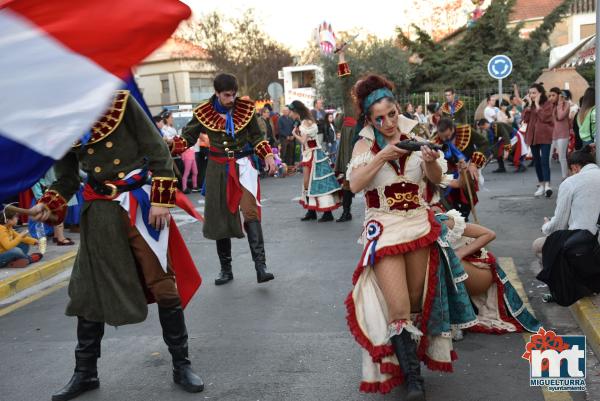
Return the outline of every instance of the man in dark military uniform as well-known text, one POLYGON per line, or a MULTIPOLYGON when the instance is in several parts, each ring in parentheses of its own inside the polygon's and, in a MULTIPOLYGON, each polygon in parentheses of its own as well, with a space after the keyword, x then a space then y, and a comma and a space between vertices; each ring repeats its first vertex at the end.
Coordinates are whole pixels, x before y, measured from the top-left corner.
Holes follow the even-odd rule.
POLYGON ((490 146, 488 156, 492 156, 496 158, 498 164, 498 168, 492 172, 494 173, 505 173, 506 169, 504 164, 504 160, 507 159, 511 149, 511 137, 512 127, 510 124, 499 122, 495 122, 491 123, 485 118, 478 121, 477 124, 478 128, 482 131, 483 135, 488 137, 488 141, 490 146))
POLYGON ((469 129, 458 130, 451 119, 442 116, 438 124, 438 130, 432 141, 435 143, 448 145, 444 155, 448 165, 448 173, 453 175, 455 179, 458 179, 462 169, 466 168, 473 183, 468 183, 472 188, 472 199, 469 199, 468 191, 464 188, 448 188, 444 196, 444 200, 446 204, 446 208, 452 208, 458 210, 467 220, 471 210, 471 200, 473 207, 477 202, 477 181, 479 174, 479 170, 485 165, 486 159, 485 155, 488 147, 488 140, 477 132, 473 132, 469 129))
POLYGON ((59 224, 64 218, 67 207, 66 199, 70 199, 79 188, 79 168, 88 173, 81 218, 81 243, 74 265, 69 285, 69 302, 65 314, 78 317, 75 372, 68 384, 52 397, 53 401, 69 400, 86 391, 99 387, 97 367, 105 323, 115 326, 143 322, 147 315, 147 303, 152 300, 157 302, 164 340, 172 356, 174 381, 189 392, 203 391, 203 381, 192 370, 188 355, 188 337, 184 318, 183 309, 200 284, 200 278, 170 216, 169 209, 175 205, 176 192, 172 161, 169 150, 154 125, 128 91, 117 91, 110 108, 83 139, 74 145, 71 151, 55 165, 57 180, 32 209, 35 219, 59 224), (178 245, 177 252, 168 252, 172 242, 178 245))
POLYGON ((343 114, 338 116, 336 127, 340 135, 340 140, 336 155, 335 172, 338 177, 342 177, 342 202, 343 212, 336 222, 344 222, 352 220, 351 208, 354 194, 349 187, 349 183, 346 177, 347 166, 351 159, 354 144, 353 140, 355 133, 355 127, 357 123, 354 117, 354 107, 352 97, 352 86, 351 71, 349 66, 345 59, 345 54, 343 48, 339 52, 338 76, 341 82, 344 102, 343 107, 343 114))
POLYGON ((221 271, 214 284, 221 285, 233 280, 231 249, 231 238, 244 238, 239 210, 244 218, 243 228, 246 232, 259 284, 273 279, 273 274, 267 272, 264 242, 260 218, 260 200, 258 174, 251 157, 255 154, 264 161, 269 174, 275 174, 276 168, 270 145, 260 131, 253 101, 236 97, 238 86, 235 76, 228 74, 219 74, 214 81, 215 95, 195 108, 193 118, 183 129, 181 138, 176 138, 173 143, 173 153, 179 153, 184 149, 195 144, 200 134, 204 132, 208 135, 210 144, 209 159, 206 176, 205 221, 202 232, 206 238, 216 240, 217 251, 221 267, 221 271))

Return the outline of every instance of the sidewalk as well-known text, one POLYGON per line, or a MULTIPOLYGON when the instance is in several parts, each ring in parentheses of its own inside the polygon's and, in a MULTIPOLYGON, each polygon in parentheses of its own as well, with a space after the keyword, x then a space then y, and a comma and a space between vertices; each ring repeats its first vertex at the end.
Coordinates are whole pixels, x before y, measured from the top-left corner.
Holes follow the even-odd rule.
MULTIPOLYGON (((0 301, 17 294, 22 291, 27 289, 61 273, 72 265, 79 245, 79 233, 65 232, 65 235, 73 240, 76 244, 69 246, 56 246, 49 237, 47 248, 43 258, 40 262, 28 266, 24 268, 0 268, 0 301)), ((38 247, 33 247, 32 252, 36 252, 38 247)))
POLYGON ((600 358, 600 295, 596 295, 590 297, 584 298, 572 305, 570 307, 571 312, 586 336, 587 343, 591 346, 595 354, 600 358))

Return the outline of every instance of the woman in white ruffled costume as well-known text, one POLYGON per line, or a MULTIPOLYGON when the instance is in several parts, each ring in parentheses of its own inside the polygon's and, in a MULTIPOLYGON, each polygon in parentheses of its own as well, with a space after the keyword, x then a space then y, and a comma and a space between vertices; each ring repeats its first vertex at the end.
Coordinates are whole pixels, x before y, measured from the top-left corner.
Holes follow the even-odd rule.
POLYGON ((303 147, 303 158, 302 162, 304 179, 302 196, 299 202, 307 211, 306 215, 300 220, 304 221, 317 219, 317 212, 323 212, 320 222, 334 221, 332 211, 341 206, 340 196, 341 188, 335 176, 329 157, 322 149, 317 137, 318 127, 309 109, 300 101, 295 101, 287 106, 290 112, 290 116, 300 124, 294 129, 293 134, 303 147))
POLYGON ((392 91, 392 84, 380 76, 370 75, 358 82, 352 91, 361 113, 359 123, 364 125, 359 134, 347 172, 351 190, 355 193, 364 191, 366 201, 365 224, 362 239, 364 251, 353 277, 354 288, 346 300, 349 327, 356 340, 363 349, 363 375, 360 391, 386 393, 405 381, 407 385, 407 401, 425 400, 423 380, 420 373, 420 360, 432 369, 452 371, 451 362, 457 357, 452 349, 451 328, 468 326, 475 323, 475 316, 462 281, 467 278, 451 248, 439 245, 438 240, 446 234, 446 230, 436 218, 425 200, 428 184, 438 185, 446 168, 444 157, 425 146, 418 152, 408 152, 393 145, 403 139, 413 138, 414 121, 402 117, 392 91))
MULTIPOLYGON (((464 219, 458 211, 450 210, 444 214, 449 218, 445 223, 450 229, 446 238, 460 259, 469 277, 464 281, 470 297, 477 310, 478 323, 467 330, 469 331, 492 334, 501 334, 528 331, 534 333, 538 331, 540 323, 526 307, 504 271, 498 263, 494 255, 485 247, 496 238, 494 231, 477 224, 466 223, 464 219)), ((459 332, 455 334, 455 339, 459 339, 463 336, 459 332)))

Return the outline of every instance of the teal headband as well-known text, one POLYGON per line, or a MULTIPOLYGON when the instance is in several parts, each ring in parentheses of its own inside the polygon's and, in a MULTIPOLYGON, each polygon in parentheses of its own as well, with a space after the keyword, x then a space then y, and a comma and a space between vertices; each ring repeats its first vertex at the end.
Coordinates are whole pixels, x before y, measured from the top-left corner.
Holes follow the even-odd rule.
POLYGON ((365 112, 375 103, 383 98, 390 98, 394 99, 394 95, 393 95, 392 91, 387 88, 379 88, 370 93, 367 97, 363 102, 363 109, 365 112))

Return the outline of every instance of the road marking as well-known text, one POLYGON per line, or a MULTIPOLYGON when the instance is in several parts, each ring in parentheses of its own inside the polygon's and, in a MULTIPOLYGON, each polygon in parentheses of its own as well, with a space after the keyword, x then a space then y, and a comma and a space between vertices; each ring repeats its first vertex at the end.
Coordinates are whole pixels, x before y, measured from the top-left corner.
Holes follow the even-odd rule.
POLYGON ((17 302, 11 305, 4 308, 0 309, 0 317, 4 316, 18 309, 44 297, 68 285, 68 281, 63 281, 39 292, 17 302))
MULTIPOLYGON (((511 283, 521 298, 528 309, 533 313, 533 308, 532 308, 528 297, 522 282, 519 277, 513 258, 507 257, 498 257, 498 262, 507 275, 511 283)), ((541 388, 545 401, 572 401, 571 395, 567 392, 550 392, 544 387, 541 388)), ((530 340, 531 333, 525 332, 522 337, 527 344, 530 340)))

